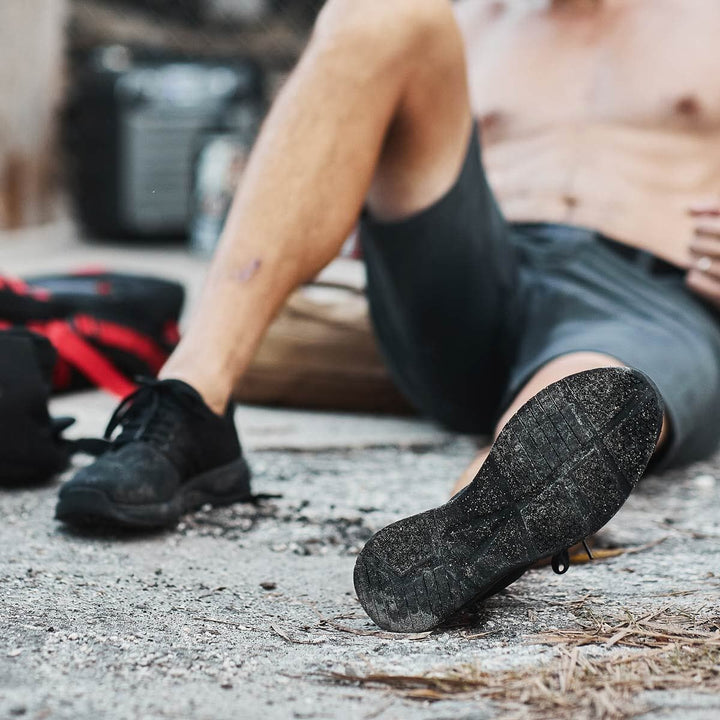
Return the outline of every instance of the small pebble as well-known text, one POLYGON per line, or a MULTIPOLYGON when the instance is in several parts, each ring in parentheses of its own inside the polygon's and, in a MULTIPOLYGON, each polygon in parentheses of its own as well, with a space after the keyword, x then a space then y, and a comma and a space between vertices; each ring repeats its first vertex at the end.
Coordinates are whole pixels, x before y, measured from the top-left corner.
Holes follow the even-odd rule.
POLYGON ((267 591, 271 591, 276 589, 277 587, 277 583, 273 582, 265 581, 260 583, 260 587, 267 591))
POLYGON ((697 488, 702 489, 714 489, 716 483, 716 479, 714 476, 707 474, 697 476, 694 480, 694 482, 697 488))

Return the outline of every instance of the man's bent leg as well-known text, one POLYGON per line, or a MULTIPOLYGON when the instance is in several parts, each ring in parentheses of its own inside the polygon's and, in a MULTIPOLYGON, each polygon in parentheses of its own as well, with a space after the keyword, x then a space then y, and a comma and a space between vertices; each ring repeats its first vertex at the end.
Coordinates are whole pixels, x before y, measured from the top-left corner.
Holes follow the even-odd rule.
POLYGON ((467 146, 471 123, 462 40, 448 0, 329 0, 319 19, 308 48, 267 119, 242 182, 198 307, 182 342, 161 373, 161 378, 181 379, 197 389, 211 408, 221 413, 236 382, 247 367, 269 323, 290 292, 334 258, 357 219, 367 195, 372 212, 383 218, 397 218, 424 208, 446 192, 457 175, 467 146))
MULTIPOLYGON (((495 440, 508 422, 525 403, 546 387, 564 378, 583 371, 604 367, 622 367, 623 363, 610 356, 589 352, 582 352, 560 357, 552 361, 540 369, 523 388, 513 401, 497 424, 494 436, 495 440)), ((455 485, 453 495, 460 491, 475 478, 490 452, 490 446, 483 448, 455 485)), ((663 425, 663 429, 658 444, 658 450, 662 448, 667 440, 669 428, 667 418, 663 425)))
POLYGON ((451 187, 459 171, 469 139, 471 123, 462 44, 448 0, 328 0, 307 51, 265 123, 239 191, 198 308, 185 337, 161 373, 161 381, 146 383, 117 409, 110 426, 117 431, 106 453, 63 486, 55 515, 64 522, 156 527, 176 524, 182 514, 204 504, 225 505, 249 498, 249 469, 243 457, 228 400, 271 319, 294 286, 313 276, 336 255, 357 218, 369 192, 372 211, 383 217, 399 217, 431 204, 451 187))

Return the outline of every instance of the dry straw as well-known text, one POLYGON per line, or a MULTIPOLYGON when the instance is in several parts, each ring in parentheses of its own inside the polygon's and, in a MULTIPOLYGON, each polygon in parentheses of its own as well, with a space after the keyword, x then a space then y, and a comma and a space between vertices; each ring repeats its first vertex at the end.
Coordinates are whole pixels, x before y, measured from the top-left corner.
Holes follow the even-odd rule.
POLYGON ((530 638, 533 643, 558 646, 558 655, 548 664, 492 673, 484 672, 474 665, 468 664, 427 675, 411 676, 372 674, 361 676, 334 673, 330 676, 337 682, 392 690, 408 698, 426 701, 438 701, 460 696, 489 700, 501 707, 504 719, 541 720, 568 717, 598 720, 634 717, 652 710, 652 696, 642 696, 643 691, 664 690, 686 690, 717 695, 720 691, 720 618, 715 608, 710 615, 692 614, 666 607, 641 617, 626 614, 609 620, 590 613, 579 628, 553 631, 530 638))

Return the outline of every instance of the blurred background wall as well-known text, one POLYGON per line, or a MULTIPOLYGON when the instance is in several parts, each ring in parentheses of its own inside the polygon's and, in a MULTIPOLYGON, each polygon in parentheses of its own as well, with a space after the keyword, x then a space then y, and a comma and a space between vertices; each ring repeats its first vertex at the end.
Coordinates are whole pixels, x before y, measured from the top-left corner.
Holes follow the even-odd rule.
POLYGON ((65 40, 65 31, 68 8, 66 0, 1 0, 0 5, 0 227, 12 227, 44 220, 52 213, 53 198, 52 181, 56 170, 53 166, 54 143, 56 138, 55 112, 62 95, 62 75, 65 40))
MULTIPOLYGON (((236 67, 240 60, 254 63, 261 73, 265 108, 299 55, 322 0, 0 0, 0 230, 49 221, 69 207, 96 236, 101 225, 110 235, 134 234, 108 208, 124 193, 128 203, 139 198, 152 202, 136 168, 127 168, 131 151, 125 128, 137 104, 118 102, 122 88, 142 86, 149 104, 144 123, 150 115, 156 130, 166 121, 169 129, 185 122, 192 99, 192 64, 236 67), (84 222, 80 184, 90 176, 98 197, 105 192, 107 224, 84 222), (151 92, 145 80, 122 75, 144 70, 149 62, 157 79, 151 92), (190 75, 182 79, 177 63, 184 62, 190 75), (174 63, 176 72, 163 74, 174 63), (186 98, 179 96, 182 88, 188 89, 186 98)), ((189 233, 194 162, 198 151, 197 138, 185 139, 182 180, 188 192, 175 194, 173 202, 185 204, 188 220, 183 227, 167 228, 173 234, 189 233)), ((153 152, 170 154, 168 168, 178 168, 178 145, 162 147, 153 140, 153 152)), ((158 204, 164 187, 161 176, 149 179, 158 204)), ((223 125, 214 118, 215 131, 223 125)), ((223 131, 232 133, 232 121, 223 131)))

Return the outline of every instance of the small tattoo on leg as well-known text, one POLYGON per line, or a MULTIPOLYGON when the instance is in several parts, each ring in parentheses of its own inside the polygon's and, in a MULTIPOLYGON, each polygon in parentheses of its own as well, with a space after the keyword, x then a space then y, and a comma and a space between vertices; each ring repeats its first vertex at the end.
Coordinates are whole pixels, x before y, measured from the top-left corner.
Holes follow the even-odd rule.
POLYGON ((232 273, 232 278, 242 283, 247 283, 255 276, 262 266, 262 261, 258 258, 251 260, 247 265, 232 273))

